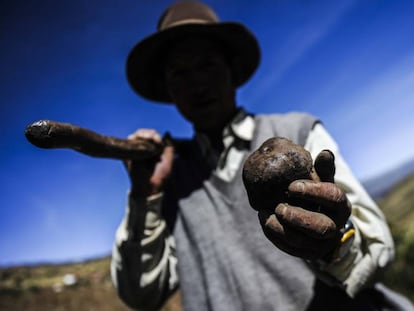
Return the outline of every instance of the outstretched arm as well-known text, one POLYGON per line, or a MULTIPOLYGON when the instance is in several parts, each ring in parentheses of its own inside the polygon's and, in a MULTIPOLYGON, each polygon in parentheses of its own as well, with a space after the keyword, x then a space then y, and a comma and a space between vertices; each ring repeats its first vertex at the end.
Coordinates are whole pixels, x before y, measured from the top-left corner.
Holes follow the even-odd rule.
POLYGON ((311 133, 305 146, 311 153, 314 158, 321 149, 330 149, 335 155, 335 160, 336 172, 334 180, 336 185, 344 191, 352 207, 350 219, 354 225, 355 235, 353 241, 349 246, 345 245, 340 259, 320 266, 316 270, 321 277, 328 276, 332 276, 344 285, 348 294, 353 296, 382 269, 391 262, 394 256, 394 245, 392 237, 384 216, 379 208, 353 174, 341 155, 335 142, 321 124, 317 124, 311 133))
POLYGON ((337 145, 319 122, 311 131, 305 145, 305 149, 289 140, 278 137, 267 140, 246 160, 243 172, 243 177, 251 206, 258 211, 259 220, 265 235, 276 247, 290 254, 304 259, 311 265, 318 277, 330 284, 344 288, 350 296, 354 296, 363 286, 369 282, 377 271, 385 266, 393 257, 393 244, 391 236, 382 213, 353 175, 339 153, 337 145))

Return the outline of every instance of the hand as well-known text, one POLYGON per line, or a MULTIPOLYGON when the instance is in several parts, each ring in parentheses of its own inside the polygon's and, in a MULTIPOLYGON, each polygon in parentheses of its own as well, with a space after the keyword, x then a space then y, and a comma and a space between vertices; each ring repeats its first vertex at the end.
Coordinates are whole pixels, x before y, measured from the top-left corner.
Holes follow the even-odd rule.
MULTIPOLYGON (((168 144, 164 149, 160 157, 137 161, 138 160, 128 160, 124 162, 130 178, 131 184, 131 195, 138 197, 146 197, 161 192, 164 185, 165 181, 171 173, 174 155, 174 147, 168 144)), ((139 129, 128 137, 129 140, 144 139, 151 140, 157 143, 162 143, 162 139, 158 132, 152 129, 139 129)))
POLYGON ((274 245, 291 255, 307 259, 324 259, 328 260, 331 254, 339 244, 342 236, 344 226, 351 214, 351 205, 343 191, 334 184, 335 167, 334 162, 334 156, 329 150, 324 150, 318 156, 315 161, 314 167, 321 181, 307 180, 297 180, 291 183, 288 188, 288 202, 279 203, 273 211, 259 210, 259 220, 265 235, 274 245))

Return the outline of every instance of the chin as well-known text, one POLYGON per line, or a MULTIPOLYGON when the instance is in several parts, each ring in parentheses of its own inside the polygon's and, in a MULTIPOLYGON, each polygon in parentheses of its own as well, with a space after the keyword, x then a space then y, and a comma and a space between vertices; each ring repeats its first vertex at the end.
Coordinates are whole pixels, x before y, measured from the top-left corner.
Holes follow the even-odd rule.
POLYGON ((204 122, 194 123, 193 123, 196 130, 203 132, 214 132, 221 131, 225 126, 226 125, 219 122, 209 122, 207 125, 206 123, 205 125, 205 120, 211 120, 211 118, 206 118, 203 120, 204 122))

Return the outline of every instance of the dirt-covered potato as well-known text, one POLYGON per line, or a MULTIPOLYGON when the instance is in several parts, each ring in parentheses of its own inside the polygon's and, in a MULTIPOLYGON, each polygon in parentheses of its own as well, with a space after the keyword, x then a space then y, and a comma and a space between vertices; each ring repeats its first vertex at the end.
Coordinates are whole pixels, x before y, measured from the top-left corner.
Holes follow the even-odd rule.
POLYGON ((286 192, 289 185, 292 181, 299 179, 310 179, 319 180, 313 168, 312 159, 310 153, 301 146, 283 137, 274 137, 267 140, 255 151, 248 157, 244 164, 243 171, 243 180, 248 196, 250 204, 255 210, 270 209, 274 209, 279 202, 287 201, 286 192))

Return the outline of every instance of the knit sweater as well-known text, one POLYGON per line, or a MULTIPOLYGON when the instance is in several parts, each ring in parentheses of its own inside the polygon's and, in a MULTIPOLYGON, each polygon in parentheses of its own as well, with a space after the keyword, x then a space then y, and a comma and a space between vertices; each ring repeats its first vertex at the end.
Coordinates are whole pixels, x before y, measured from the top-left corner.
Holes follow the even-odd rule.
MULTIPOLYGON (((240 168, 233 180, 226 182, 212 174, 206 178, 206 164, 193 145, 192 151, 182 155, 176 166, 174 178, 175 191, 179 200, 179 210, 177 220, 173 231, 177 246, 178 267, 184 304, 187 310, 304 310, 312 298, 312 285, 315 277, 302 260, 290 256, 274 247, 264 236, 258 223, 257 214, 249 205, 242 181, 240 168), (196 184, 200 186, 192 192, 182 188, 196 184)), ((307 134, 316 120, 310 116, 295 114, 288 119, 275 115, 271 117, 257 116, 255 134, 249 150, 245 151, 245 156, 257 148, 267 138, 274 136, 284 136, 298 143, 304 144, 307 134)))

